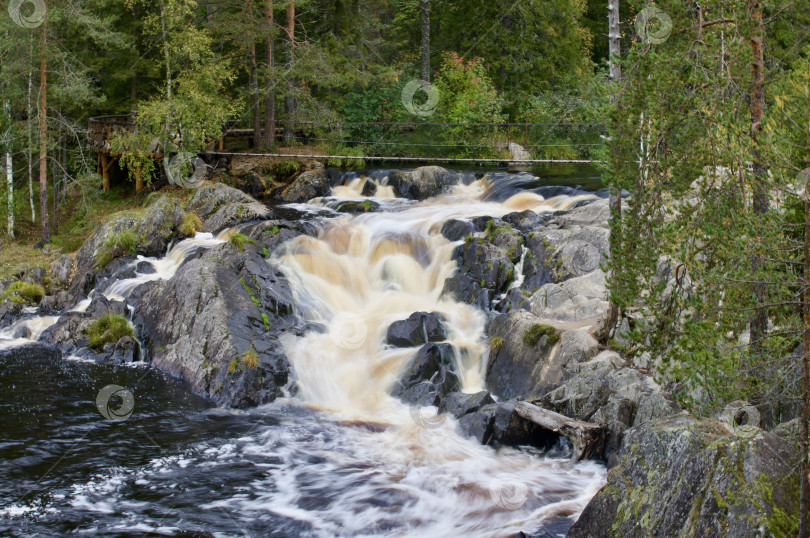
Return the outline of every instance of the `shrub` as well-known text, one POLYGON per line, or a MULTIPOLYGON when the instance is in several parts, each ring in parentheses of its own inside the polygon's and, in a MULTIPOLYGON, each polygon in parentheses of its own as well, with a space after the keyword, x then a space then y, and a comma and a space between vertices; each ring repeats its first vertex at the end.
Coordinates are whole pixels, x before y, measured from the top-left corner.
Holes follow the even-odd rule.
POLYGON ((112 234, 106 238, 99 249, 96 254, 96 260, 100 268, 104 268, 109 262, 118 257, 132 253, 137 250, 139 239, 136 233, 132 230, 122 230, 124 231, 112 234))
POLYGON ((16 281, 9 286, 0 296, 0 303, 7 299, 17 304, 38 304, 46 294, 42 285, 20 281, 16 281))
POLYGON ((105 344, 109 342, 116 342, 121 338, 125 336, 133 336, 134 332, 132 327, 126 318, 120 315, 114 314, 105 314, 88 327, 87 334, 90 347, 100 349, 105 344))
POLYGON ((203 226, 201 219, 194 212, 187 212, 184 216, 180 225, 179 228, 180 233, 187 237, 193 237, 198 232, 202 230, 203 226))
POLYGON ((534 324, 525 330, 522 338, 524 342, 529 345, 534 346, 542 336, 546 336, 546 343, 549 345, 554 345, 560 340, 560 334, 558 330, 550 325, 540 324, 534 324))
POLYGON ((491 353, 494 354, 498 353, 503 346, 505 342, 504 338, 499 336, 491 338, 491 353))
POLYGON ((233 374, 236 370, 238 366, 238 360, 236 359, 232 359, 229 363, 228 369, 227 372, 228 375, 233 374))

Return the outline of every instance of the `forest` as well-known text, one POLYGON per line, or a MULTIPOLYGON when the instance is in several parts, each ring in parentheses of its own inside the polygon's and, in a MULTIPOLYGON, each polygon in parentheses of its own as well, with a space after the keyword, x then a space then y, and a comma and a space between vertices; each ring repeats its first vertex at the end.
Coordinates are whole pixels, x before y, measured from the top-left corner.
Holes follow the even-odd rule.
MULTIPOLYGON (((190 204, 201 195, 166 184, 170 155, 211 155, 230 128, 244 131, 246 143, 229 151, 231 176, 239 153, 342 156, 323 163, 345 182, 296 198, 291 194, 303 174, 317 174, 303 158, 278 159, 260 174, 267 203, 302 203, 341 192, 379 157, 479 159, 460 172, 491 178, 520 166, 511 142, 528 151, 527 165, 548 161, 591 163, 598 172, 609 238, 593 265, 604 272, 606 312, 591 332, 601 351, 610 350, 669 392, 672 407, 705 420, 735 409, 756 409, 758 427, 770 431, 791 423, 802 469, 791 494, 799 507, 768 515, 770 535, 810 536, 810 125, 810 5, 797 0, 707 0, 703 2, 612 0, 9 0, 0 17, 0 238, 1 304, 8 299, 27 304, 22 281, 30 266, 49 267, 64 254, 79 260, 97 232, 119 211, 141 210, 163 192, 190 204), (102 159, 88 143, 90 118, 124 117, 133 127, 116 131, 103 150, 116 158, 117 181, 111 190, 102 159)), ((460 297, 472 287, 491 290, 464 300, 485 310, 489 361, 510 352, 509 323, 494 316, 529 308, 541 287, 578 277, 562 259, 567 244, 534 220, 530 231, 507 219, 505 209, 486 225, 452 239, 471 249, 479 241, 501 248, 510 270, 494 285, 458 252, 453 256, 472 283, 452 289, 460 297)), ((364 211, 390 210, 372 191, 417 200, 431 198, 453 183, 436 171, 424 173, 440 187, 411 197, 396 177, 405 171, 361 181, 364 211)), ((554 345, 570 326, 545 325, 551 299, 521 339, 525 345, 554 345)), ((104 262, 92 266, 99 274, 116 258, 144 253, 143 236, 105 242, 104 262)), ((622 414, 606 400, 586 414, 579 403, 554 410, 582 421, 622 414)), ((264 247, 264 257, 272 260, 279 245, 266 243, 285 223, 266 236, 237 231, 236 247, 264 247)), ((515 396, 547 405, 563 377, 515 396)), ((234 223, 271 218, 244 201, 234 223)), ((547 211, 574 211, 586 190, 563 192, 574 199, 547 211)), ((296 285, 321 290, 298 270, 284 275, 296 285)), ((189 215, 190 232, 220 232, 199 219, 189 215)), ((630 535, 626 521, 617 519, 612 535, 630 535)), ((264 299, 249 290, 241 275, 239 282, 257 308, 264 299)), ((474 202, 457 219, 476 217, 474 202)), ((89 294, 71 289, 71 299, 92 298, 89 294)), ((621 434, 605 441, 623 447, 621 434)), ((629 417, 641 412, 635 399, 629 417)), ((545 204, 557 199, 544 190, 545 204)))

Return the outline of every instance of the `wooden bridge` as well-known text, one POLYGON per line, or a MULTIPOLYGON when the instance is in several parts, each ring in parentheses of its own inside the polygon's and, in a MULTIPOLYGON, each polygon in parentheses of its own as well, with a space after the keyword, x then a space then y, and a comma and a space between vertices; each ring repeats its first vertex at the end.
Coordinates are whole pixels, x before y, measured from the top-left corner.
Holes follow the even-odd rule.
MULTIPOLYGON (((605 128, 603 124, 549 123, 405 123, 314 122, 292 122, 285 137, 285 126, 280 124, 275 130, 276 151, 258 152, 254 130, 243 123, 229 122, 223 128, 222 137, 209 143, 204 154, 210 156, 251 156, 337 160, 360 160, 373 162, 482 164, 491 165, 525 165, 567 163, 598 163, 594 151, 601 146, 605 128)), ((114 115, 90 118, 88 131, 89 147, 98 154, 98 173, 103 177, 105 191, 110 188, 110 169, 119 155, 111 150, 110 141, 115 136, 129 132, 136 127, 131 115, 114 115)), ((158 160, 164 157, 155 143, 153 158, 158 160)), ((143 182, 136 173, 136 191, 143 189, 143 182)))

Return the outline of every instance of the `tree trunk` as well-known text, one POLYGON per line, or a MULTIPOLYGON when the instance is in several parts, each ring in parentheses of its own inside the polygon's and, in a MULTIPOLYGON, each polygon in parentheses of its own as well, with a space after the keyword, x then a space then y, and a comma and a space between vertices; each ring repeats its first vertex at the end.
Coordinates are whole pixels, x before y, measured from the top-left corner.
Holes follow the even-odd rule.
MULTIPOLYGON (((611 101, 616 105, 616 87, 621 79, 621 69, 619 63, 620 55, 619 0, 609 0, 608 7, 609 60, 609 70, 610 80, 615 89, 611 101)), ((614 301, 610 300, 605 322, 599 338, 604 342, 608 340, 611 331, 618 321, 621 314, 619 307, 614 301)), ((612 217, 617 223, 621 220, 622 198, 620 187, 612 193, 612 217)), ((613 228, 611 238, 611 245, 615 241, 619 241, 618 230, 613 228)), ((613 280, 612 293, 618 293, 618 283, 608 275, 609 280, 613 280)))
MULTIPOLYGON (((754 32, 750 39, 753 59, 751 65, 752 83, 750 100, 753 165, 754 180, 753 199, 753 212, 760 216, 768 211, 767 189, 765 183, 767 168, 763 161, 761 154, 759 135, 763 128, 762 123, 764 116, 765 99, 764 94, 764 62, 763 39, 764 34, 761 3, 757 0, 752 0, 749 5, 750 15, 755 24, 754 32)), ((763 307, 756 310, 750 322, 750 341, 753 353, 757 356, 762 356, 762 343, 767 331, 767 309, 763 307)), ((756 283, 753 287, 755 302, 761 306, 767 303, 767 291, 763 283, 756 283)), ((763 262, 755 254, 752 260, 753 280, 759 280, 757 274, 763 262)))
POLYGON ((45 244, 50 241, 50 232, 48 215, 47 166, 47 54, 47 23, 45 20, 41 26, 41 36, 40 87, 39 122, 40 147, 39 168, 40 190, 40 210, 41 232, 42 240, 45 244))
POLYGON ((32 120, 33 112, 31 100, 32 96, 33 64, 33 56, 34 52, 33 41, 33 32, 30 38, 30 51, 29 62, 28 83, 27 106, 27 127, 28 143, 27 152, 29 200, 31 211, 31 222, 36 224, 36 214, 33 191, 33 129, 32 120))
POLYGON ((249 83, 252 127, 253 133, 253 147, 261 145, 261 114, 259 101, 258 88, 257 56, 255 42, 253 38, 253 26, 254 6, 252 0, 248 0, 246 7, 248 14, 248 23, 250 26, 248 33, 248 37, 250 41, 249 48, 249 65, 250 69, 249 78, 249 83))
MULTIPOLYGON (((265 47, 266 74, 265 77, 265 112, 264 135, 263 146, 269 149, 273 148, 275 144, 275 95, 273 89, 272 71, 273 67, 273 41, 272 32, 266 38, 265 47)), ((265 0, 265 21, 268 33, 273 31, 274 20, 272 0, 265 0)))
POLYGON ((801 438, 800 495, 799 527, 798 538, 810 538, 810 101, 808 101, 805 158, 806 183, 804 187, 805 238, 804 247, 803 288, 803 348, 801 356, 802 394, 800 434, 801 438))
MULTIPOLYGON (((293 93, 295 82, 291 76, 287 81, 288 93, 285 97, 285 120, 284 137, 285 143, 289 144, 293 141, 294 133, 294 125, 293 127, 295 108, 295 99, 293 93)), ((286 16, 288 43, 288 56, 289 68, 291 69, 294 62, 294 45, 295 13, 295 5, 294 0, 289 0, 287 5, 286 16)))
POLYGON ((421 76, 423 81, 430 82, 430 0, 421 0, 421 76))
MULTIPOLYGON (((6 170, 8 208, 8 234, 11 239, 15 238, 14 227, 14 210, 13 187, 13 163, 10 137, 7 135, 6 146, 5 164, 6 170)), ((10 119, 10 104, 6 100, 5 105, 6 117, 10 119)))
POLYGON ((619 24, 620 20, 619 15, 619 0, 609 0, 608 5, 608 20, 609 26, 608 30, 609 44, 609 75, 612 82, 618 82, 621 78, 621 69, 618 62, 621 56, 620 40, 621 36, 619 24))
POLYGON ((521 417, 548 430, 558 433, 570 440, 574 448, 572 456, 573 462, 585 458, 592 458, 597 456, 603 449, 606 431, 604 427, 599 424, 591 423, 569 418, 553 411, 547 410, 525 401, 519 401, 515 406, 515 413, 521 417))

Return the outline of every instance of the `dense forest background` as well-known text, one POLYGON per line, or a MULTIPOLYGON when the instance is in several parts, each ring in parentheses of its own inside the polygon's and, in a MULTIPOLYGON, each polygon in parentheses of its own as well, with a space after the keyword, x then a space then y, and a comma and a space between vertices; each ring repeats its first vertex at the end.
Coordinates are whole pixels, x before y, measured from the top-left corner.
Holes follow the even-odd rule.
MULTIPOLYGON (((622 3, 614 30, 608 31, 608 8, 619 4, 580 0, 262 0, 203 2, 195 0, 33 0, 12 0, 0 18, 0 135, 6 179, 2 184, 5 259, 11 270, 56 252, 72 252, 108 213, 132 206, 131 191, 103 193, 94 154, 86 149, 87 118, 107 114, 137 114, 138 129, 113 142, 129 171, 154 165, 149 155, 157 145, 169 151, 200 151, 232 120, 255 130, 296 121, 393 122, 597 122, 606 124, 601 166, 614 203, 610 264, 613 344, 631 355, 654 357, 685 400, 716 407, 736 396, 780 403, 771 411, 777 415, 797 406, 799 363, 793 358, 801 337, 804 285, 804 184, 810 164, 810 12, 805 3, 788 0, 689 3, 667 0, 654 5, 636 1, 622 3), (406 84, 417 79, 431 80, 442 100, 429 115, 415 114, 401 102, 406 84)), ((279 143, 274 137, 257 137, 257 145, 269 148, 279 143)))

